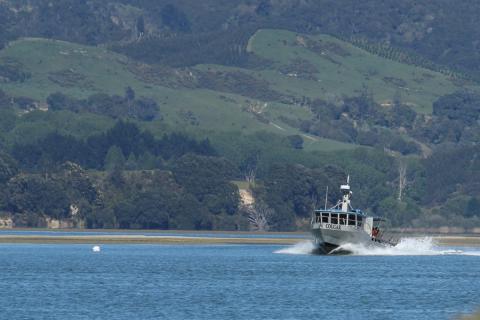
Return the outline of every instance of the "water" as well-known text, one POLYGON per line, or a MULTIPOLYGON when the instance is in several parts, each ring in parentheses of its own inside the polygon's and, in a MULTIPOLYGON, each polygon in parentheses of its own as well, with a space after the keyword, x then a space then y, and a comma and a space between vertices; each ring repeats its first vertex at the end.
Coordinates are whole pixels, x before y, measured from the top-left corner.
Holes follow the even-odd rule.
POLYGON ((427 239, 422 241, 408 240, 397 251, 371 252, 364 248, 356 248, 355 254, 350 256, 316 256, 308 254, 310 245, 307 241, 293 247, 241 245, 231 246, 207 245, 181 246, 159 245, 101 245, 101 252, 92 252, 92 245, 42 245, 6 244, 0 245, 0 319, 259 319, 451 319, 459 314, 473 311, 480 303, 480 258, 475 248, 437 248, 427 239))

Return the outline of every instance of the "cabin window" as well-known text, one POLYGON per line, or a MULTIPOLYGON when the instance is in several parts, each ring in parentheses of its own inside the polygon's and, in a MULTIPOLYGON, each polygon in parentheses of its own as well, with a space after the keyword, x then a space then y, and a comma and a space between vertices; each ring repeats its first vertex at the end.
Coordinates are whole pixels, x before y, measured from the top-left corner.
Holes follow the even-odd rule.
POLYGON ((349 214, 348 219, 348 225, 355 226, 356 224, 356 215, 352 214, 349 214))
POLYGON ((340 214, 340 224, 345 225, 347 224, 347 214, 340 214))
POLYGON ((319 212, 316 212, 315 215, 315 222, 318 223, 320 222, 321 218, 321 216, 319 212))
POLYGON ((329 223, 329 213, 322 213, 322 222, 325 223, 329 223))
POLYGON ((361 228, 362 224, 363 217, 359 215, 358 217, 357 215, 357 224, 359 228, 360 226, 361 228))
POLYGON ((332 213, 331 216, 331 224, 338 224, 338 214, 336 213, 332 213))

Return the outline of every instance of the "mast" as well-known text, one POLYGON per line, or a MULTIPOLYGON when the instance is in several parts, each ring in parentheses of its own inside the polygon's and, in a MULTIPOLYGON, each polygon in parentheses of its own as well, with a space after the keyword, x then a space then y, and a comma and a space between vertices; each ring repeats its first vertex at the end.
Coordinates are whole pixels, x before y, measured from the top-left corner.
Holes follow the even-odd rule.
POLYGON ((343 196, 342 195, 341 211, 343 212, 347 212, 349 211, 351 195, 352 195, 352 191, 350 190, 349 179, 349 174, 347 177, 347 182, 345 185, 341 185, 340 189, 341 189, 343 196))
POLYGON ((324 207, 326 211, 327 207, 328 195, 328 184, 326 188, 325 203, 325 207, 324 207))

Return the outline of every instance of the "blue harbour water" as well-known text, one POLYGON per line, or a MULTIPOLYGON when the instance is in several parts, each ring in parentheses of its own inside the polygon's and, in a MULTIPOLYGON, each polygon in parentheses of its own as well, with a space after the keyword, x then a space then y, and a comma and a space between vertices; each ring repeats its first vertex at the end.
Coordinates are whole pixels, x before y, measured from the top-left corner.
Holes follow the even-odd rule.
POLYGON ((92 245, 77 245, 1 244, 0 249, 0 319, 252 319, 453 319, 459 314, 474 311, 480 304, 480 255, 472 248, 438 249, 409 253, 404 251, 397 253, 387 252, 371 255, 367 252, 346 256, 317 256, 307 254, 308 244, 287 248, 281 246, 251 245, 101 245, 101 252, 92 252, 92 245))

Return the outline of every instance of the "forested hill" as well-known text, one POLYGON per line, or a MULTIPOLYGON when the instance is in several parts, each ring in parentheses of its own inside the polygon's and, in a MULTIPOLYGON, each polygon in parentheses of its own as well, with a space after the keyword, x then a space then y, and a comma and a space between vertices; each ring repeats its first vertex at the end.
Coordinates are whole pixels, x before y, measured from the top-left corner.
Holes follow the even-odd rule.
POLYGON ((197 62, 219 61, 221 59, 235 63, 235 56, 224 51, 233 50, 234 43, 248 40, 249 35, 261 28, 278 28, 303 33, 324 33, 358 41, 371 41, 372 46, 378 45, 400 48, 438 64, 478 77, 480 54, 478 48, 479 31, 476 25, 477 18, 480 12, 480 5, 477 1, 469 0, 456 3, 449 1, 435 1, 421 2, 409 0, 399 2, 392 0, 378 2, 373 0, 362 1, 304 0, 281 1, 275 0, 241 0, 237 1, 207 0, 200 2, 193 0, 117 0, 113 1, 61 0, 56 1, 34 0, 5 0, 0 3, 0 38, 3 44, 19 37, 36 37, 53 38, 87 44, 106 44, 117 43, 121 46, 139 39, 162 48, 159 52, 134 52, 146 59, 155 54, 175 64, 192 64, 185 56, 197 56, 197 62), (170 54, 175 47, 189 44, 197 44, 188 52, 184 52, 174 58, 170 54))
POLYGON ((320 204, 326 186, 335 191, 349 173, 355 193, 354 204, 377 215, 388 217, 393 225, 421 227, 457 226, 472 229, 480 223, 479 149, 480 129, 480 61, 476 23, 480 7, 475 1, 449 2, 388 1, 246 0, 167 1, 163 0, 2 0, 0 6, 0 224, 20 226, 70 226, 102 228, 215 229, 247 230, 251 229, 294 230, 307 226, 311 210, 320 204))

